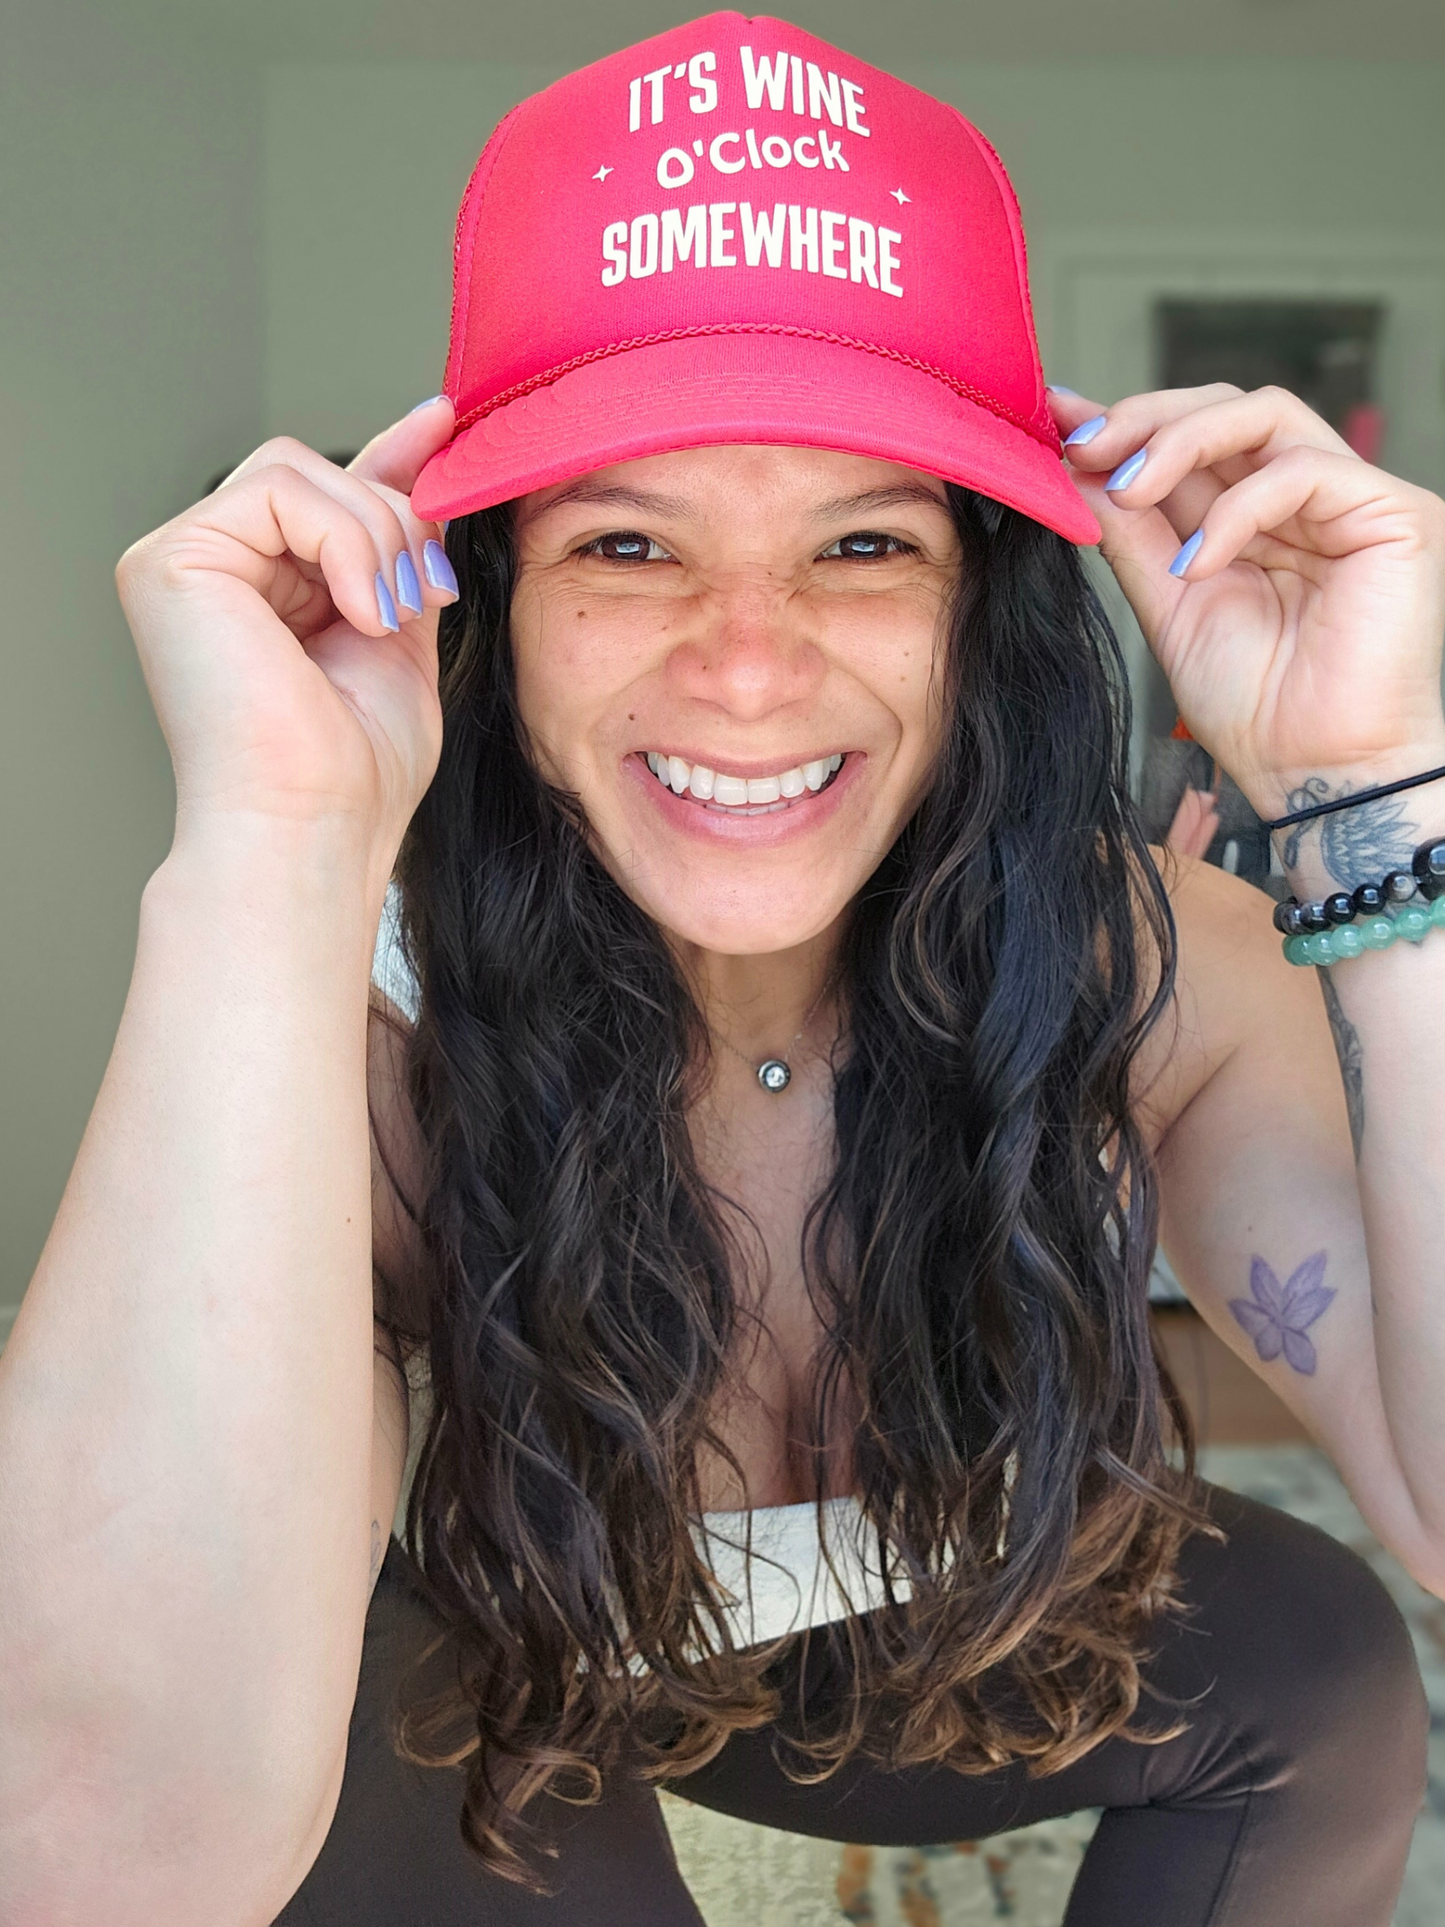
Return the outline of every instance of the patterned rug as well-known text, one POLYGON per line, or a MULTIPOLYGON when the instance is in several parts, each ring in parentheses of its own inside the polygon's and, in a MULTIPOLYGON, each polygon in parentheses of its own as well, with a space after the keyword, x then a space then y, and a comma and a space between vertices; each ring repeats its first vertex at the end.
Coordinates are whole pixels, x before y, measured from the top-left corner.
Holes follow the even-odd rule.
MULTIPOLYGON (((840 1846, 748 1825, 664 1795, 664 1807, 680 1865, 710 1927, 974 1927, 975 1923, 1009 1921, 1016 1927, 1059 1927, 1074 1877, 1097 1818, 1093 1811, 973 1842, 909 1849, 840 1846)), ((1215 1446, 1200 1453, 1200 1470, 1208 1479, 1299 1516, 1336 1536, 1367 1560, 1389 1587, 1412 1629, 1433 1714, 1429 1791, 1417 1827, 1395 1927, 1440 1927, 1445 1917, 1445 1603, 1420 1589, 1369 1534, 1328 1460, 1311 1446, 1215 1446)))

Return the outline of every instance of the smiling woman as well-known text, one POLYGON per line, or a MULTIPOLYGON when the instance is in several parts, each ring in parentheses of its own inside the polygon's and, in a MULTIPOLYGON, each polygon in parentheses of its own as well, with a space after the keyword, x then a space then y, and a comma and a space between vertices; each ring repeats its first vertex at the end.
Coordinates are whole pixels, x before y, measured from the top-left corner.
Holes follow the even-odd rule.
POLYGON ((1145 1293, 1158 1229, 1202 1314, 1334 1456, 1372 1530, 1427 1587, 1445 1594, 1445 1318, 1432 1285, 1445 1160, 1445 1038, 1417 1018, 1445 995, 1441 857, 1444 799, 1445 505, 1364 464, 1291 395, 1216 389, 1131 397, 1106 410, 1042 385, 1013 196, 992 148, 954 112, 779 22, 721 13, 573 75, 515 110, 486 146, 461 207, 447 386, 341 467, 282 438, 121 559, 119 585, 177 770, 176 844, 145 894, 134 984, 108 1077, 0 1378, 0 1627, 26 1664, 2 1669, 0 1858, 25 1920, 216 1920, 256 1923, 698 1927, 663 1835, 654 1786, 789 1829, 871 1842, 965 1839, 1086 1806, 1104 1809, 1070 1902, 1070 1927, 1388 1927, 1423 1780, 1424 1696, 1401 1616, 1359 1558, 1194 1476, 1189 1424, 1153 1345, 1145 1293), (1312 956, 1346 959, 1324 1009, 1244 883, 1150 849, 1129 796, 1123 665, 1075 545, 1100 538, 1195 736, 1280 829, 1312 956), (648 219, 720 115, 719 165, 813 138, 855 206, 898 223, 899 299, 842 267, 844 215, 797 221, 796 267, 608 278, 603 236, 648 219), (368 963, 388 898, 404 968, 368 998, 368 963), (1404 909, 1369 955, 1345 927, 1387 898, 1404 909))
MULTIPOLYGON (((430 1357, 429 1444, 408 1517, 429 1585, 467 1632, 481 1719, 506 1754, 565 1747, 579 1767, 625 1728, 656 1774, 682 1774, 772 1704, 765 1641, 809 1622, 816 1580, 803 1565, 794 1610, 740 1641, 695 1527, 700 1516, 848 1501, 873 1543, 824 1620, 911 1593, 917 1574, 955 1574, 880 1650, 859 1640, 854 1686, 809 1735, 819 1764, 856 1750, 863 1708, 892 1692, 911 1705, 902 1757, 983 1760, 1006 1743, 1067 1759, 1081 1705, 1110 1730, 1132 1707, 1133 1644, 1191 1508, 1165 1463, 1144 1303, 1153 1179, 1126 1097, 1128 1064, 1168 985, 1168 912, 1126 802, 1115 649, 1068 543, 979 495, 865 456, 795 447, 719 446, 653 456, 451 522, 460 601, 442 632, 443 757, 400 855, 403 931, 421 995, 403 1051, 417 1134, 437 1175, 413 1205, 422 1243, 385 1281, 380 1316, 402 1354, 430 1357), (1077 1696, 1039 1695, 1032 1721, 980 1716, 972 1681, 1021 1637, 1050 1672, 1078 1668, 1077 1696), (506 1630, 479 1613, 466 1549, 482 1541, 540 1584, 504 1588, 506 1630), (1077 1485, 1102 1444, 1141 1484, 1100 1485, 1076 1544, 1077 1485), (1107 1605, 1052 1576, 1108 1546, 1115 1584, 1107 1605), (1059 1401, 1069 1383, 1094 1387, 1087 1421, 1059 1401), (758 799, 717 804, 728 777, 758 799), (684 794, 701 763, 714 796, 684 794), (1008 1533, 1007 1565, 979 1558, 1008 1533)), ((477 1812, 489 1851, 506 1853, 510 1793, 477 1812)))

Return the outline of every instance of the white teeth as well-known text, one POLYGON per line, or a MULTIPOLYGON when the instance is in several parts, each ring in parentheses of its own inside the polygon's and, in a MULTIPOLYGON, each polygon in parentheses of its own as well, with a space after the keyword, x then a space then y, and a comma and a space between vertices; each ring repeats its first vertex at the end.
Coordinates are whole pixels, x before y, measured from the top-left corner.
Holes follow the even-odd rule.
POLYGON ((645 762, 657 779, 679 796, 689 793, 700 801, 713 801, 728 806, 765 806, 802 796, 806 792, 817 792, 842 765, 844 757, 842 753, 796 765, 773 776, 745 779, 718 773, 704 765, 691 765, 679 756, 649 750, 645 762))

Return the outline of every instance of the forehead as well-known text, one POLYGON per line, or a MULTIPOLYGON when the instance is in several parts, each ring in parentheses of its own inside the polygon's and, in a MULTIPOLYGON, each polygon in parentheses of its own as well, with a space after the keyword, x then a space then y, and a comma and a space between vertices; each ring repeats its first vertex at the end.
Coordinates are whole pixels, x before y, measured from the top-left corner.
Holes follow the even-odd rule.
POLYGON ((556 513, 640 509, 675 520, 706 521, 717 515, 781 516, 822 521, 870 508, 878 513, 891 507, 948 513, 945 485, 939 478, 902 464, 839 451, 796 446, 731 444, 684 449, 612 464, 523 497, 518 506, 519 527, 527 527, 556 513))

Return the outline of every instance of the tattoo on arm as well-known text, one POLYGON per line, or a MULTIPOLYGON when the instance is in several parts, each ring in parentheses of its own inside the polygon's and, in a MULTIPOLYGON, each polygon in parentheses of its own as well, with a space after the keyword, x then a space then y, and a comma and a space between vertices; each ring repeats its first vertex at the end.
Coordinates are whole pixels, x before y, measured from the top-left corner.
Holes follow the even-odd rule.
POLYGON ((1251 1265, 1251 1299, 1231 1299, 1230 1308, 1236 1319, 1254 1341, 1260 1360, 1270 1362, 1282 1357, 1299 1374, 1313 1376, 1318 1362, 1315 1346, 1305 1332, 1330 1305, 1337 1293, 1321 1283, 1328 1255, 1322 1250, 1305 1259, 1282 1284, 1264 1259, 1254 1254, 1251 1265))
POLYGON ((1333 1036, 1343 1081, 1355 1161, 1359 1162, 1365 1119, 1362 1046, 1357 1029, 1345 1015, 1338 992, 1328 970, 1317 972, 1333 1036))
MULTIPOLYGON (((1363 881, 1377 881, 1392 868, 1407 866, 1421 835, 1418 826, 1406 815, 1406 804, 1399 797, 1389 797, 1329 814, 1289 829, 1281 854, 1285 869, 1296 868, 1303 840, 1313 831, 1318 833, 1321 864, 1341 887, 1352 890, 1363 881)), ((1312 777, 1288 795, 1286 813, 1351 794, 1351 785, 1342 785, 1332 798, 1326 778, 1312 777)))

